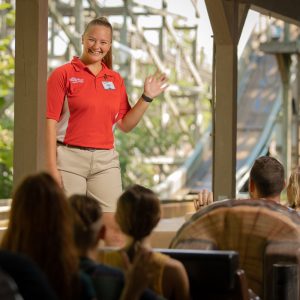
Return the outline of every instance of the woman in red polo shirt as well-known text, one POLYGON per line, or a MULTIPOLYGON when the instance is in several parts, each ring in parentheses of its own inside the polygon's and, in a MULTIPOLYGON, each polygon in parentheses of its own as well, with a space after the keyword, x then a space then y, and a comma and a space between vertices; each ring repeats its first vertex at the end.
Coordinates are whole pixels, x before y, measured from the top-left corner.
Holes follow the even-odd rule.
POLYGON ((91 21, 87 26, 82 37, 83 50, 80 57, 74 57, 72 61, 54 70, 48 79, 47 96, 47 123, 46 127, 47 153, 47 169, 66 191, 67 195, 75 194, 86 194, 95 198, 101 203, 104 214, 103 219, 107 228, 107 236, 106 241, 107 245, 119 245, 122 241, 118 228, 114 220, 114 215, 117 199, 122 191, 120 169, 118 155, 114 148, 113 126, 116 125, 122 132, 129 132, 137 125, 153 99, 162 93, 167 88, 167 79, 165 75, 158 72, 146 78, 142 96, 132 108, 129 104, 124 83, 120 75, 112 70, 112 27, 106 18, 102 17, 91 21))

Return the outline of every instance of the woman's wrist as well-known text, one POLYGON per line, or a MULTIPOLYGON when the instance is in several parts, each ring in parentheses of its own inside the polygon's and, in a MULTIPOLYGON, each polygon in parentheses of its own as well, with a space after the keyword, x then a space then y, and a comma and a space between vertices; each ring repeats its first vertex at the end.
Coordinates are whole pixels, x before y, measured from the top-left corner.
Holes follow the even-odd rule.
POLYGON ((148 96, 144 93, 143 93, 141 97, 145 102, 151 103, 153 100, 154 99, 148 96))

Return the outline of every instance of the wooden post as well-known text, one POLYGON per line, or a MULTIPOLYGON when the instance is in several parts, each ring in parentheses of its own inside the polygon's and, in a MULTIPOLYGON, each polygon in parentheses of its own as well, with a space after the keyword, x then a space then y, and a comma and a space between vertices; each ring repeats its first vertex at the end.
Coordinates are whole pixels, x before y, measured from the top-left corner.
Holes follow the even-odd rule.
POLYGON ((290 88, 290 69, 291 59, 290 54, 278 53, 276 56, 283 85, 282 106, 283 115, 282 116, 282 158, 286 176, 290 176, 291 167, 292 149, 291 136, 292 112, 292 108, 290 88))
POLYGON ((44 148, 45 118, 46 96, 47 62, 48 0, 16 0, 16 24, 15 28, 16 34, 15 80, 14 119, 14 185, 18 184, 23 177, 28 174, 42 169, 44 165, 44 148))
POLYGON ((249 6, 235 2, 220 0, 212 1, 206 0, 206 5, 214 34, 215 50, 215 68, 214 72, 215 76, 215 97, 214 101, 213 158, 213 184, 214 200, 226 198, 235 198, 236 190, 236 139, 237 117, 237 46, 249 6))
POLYGON ((297 111, 298 115, 297 116, 297 155, 296 159, 297 157, 296 163, 297 161, 297 165, 300 165, 300 118, 299 114, 300 110, 300 55, 298 52, 297 57, 297 95, 296 94, 297 111))

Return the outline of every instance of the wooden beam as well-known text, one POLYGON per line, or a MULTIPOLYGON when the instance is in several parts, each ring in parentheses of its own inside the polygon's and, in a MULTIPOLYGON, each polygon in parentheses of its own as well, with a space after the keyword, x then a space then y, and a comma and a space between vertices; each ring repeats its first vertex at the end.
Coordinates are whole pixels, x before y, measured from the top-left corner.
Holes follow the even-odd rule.
POLYGON ((250 8, 250 5, 248 4, 239 4, 238 9, 238 39, 240 38, 245 22, 248 12, 250 8))
POLYGON ((170 19, 168 18, 167 17, 165 25, 172 38, 175 43, 177 48, 180 50, 180 54, 186 65, 190 73, 194 79, 196 84, 201 87, 203 86, 203 82, 199 73, 197 69, 190 56, 186 54, 183 44, 177 35, 172 24, 170 19))
POLYGON ((213 80, 214 84, 213 89, 214 93, 213 132, 213 184, 214 200, 218 200, 224 198, 234 198, 236 193, 235 189, 236 181, 236 153, 237 109, 237 46, 249 7, 249 5, 244 4, 240 4, 236 1, 212 0, 206 0, 206 5, 214 35, 214 43, 215 47, 213 80))
POLYGON ((262 43, 260 46, 260 50, 267 53, 271 54, 275 54, 279 53, 284 54, 293 54, 300 53, 300 41, 296 40, 298 41, 288 42, 273 41, 262 43))
POLYGON ((131 10, 131 8, 132 7, 128 6, 128 15, 131 17, 133 25, 136 27, 136 34, 141 38, 144 43, 146 47, 147 51, 152 58, 155 65, 158 69, 160 71, 164 73, 168 72, 166 67, 160 58, 154 46, 148 42, 148 41, 145 36, 143 28, 138 22, 137 19, 131 10))
POLYGON ((228 21, 229 21, 225 11, 224 1, 220 0, 213 1, 209 0, 205 0, 206 5, 211 25, 213 30, 215 43, 218 44, 231 44, 232 42, 232 33, 229 26, 228 21))
POLYGON ((292 150, 292 146, 291 142, 292 138, 292 130, 291 126, 292 122, 292 101, 290 85, 290 78, 291 54, 276 54, 276 56, 282 81, 283 88, 283 92, 282 99, 283 97, 282 110, 282 151, 283 163, 286 174, 290 174, 291 168, 292 150))
POLYGON ((55 21, 58 26, 62 29, 67 36, 70 42, 73 46, 77 55, 80 55, 81 51, 81 43, 78 43, 78 41, 81 37, 81 33, 72 31, 67 24, 64 23, 63 17, 58 10, 54 2, 50 1, 49 4, 49 13, 51 16, 53 21, 55 21))
POLYGON ((76 42, 77 46, 76 47, 77 49, 81 49, 81 45, 82 39, 81 34, 83 34, 84 30, 84 15, 83 0, 75 0, 74 14, 75 18, 75 32, 79 33, 80 35, 77 34, 76 37, 76 42))
POLYGON ((296 99, 295 99, 297 106, 297 128, 296 133, 297 131, 297 149, 296 153, 297 153, 296 165, 300 165, 300 120, 299 116, 300 108, 300 53, 298 53, 297 56, 297 64, 296 83, 297 87, 296 94, 296 99))
POLYGON ((205 0, 206 5, 212 28, 214 33, 214 37, 216 44, 230 44, 234 42, 237 43, 240 37, 247 15, 250 5, 248 4, 241 4, 234 2, 230 1, 218 0, 213 1, 209 0, 205 0), (237 39, 235 42, 233 38, 237 39), (234 16, 237 15, 237 17, 234 16))
POLYGON ((200 18, 201 12, 200 14, 200 10, 198 4, 198 0, 191 0, 192 3, 194 7, 195 11, 195 16, 198 18, 200 18))
POLYGON ((263 14, 277 18, 281 19, 287 22, 293 23, 299 26, 300 24, 300 9, 299 0, 243 0, 229 0, 232 2, 237 1, 242 4, 247 4, 251 6, 251 8, 263 14))
POLYGON ((235 198, 236 174, 236 150, 237 118, 237 47, 234 45, 216 45, 215 81, 216 85, 215 92, 215 109, 214 113, 215 117, 214 124, 213 151, 213 179, 214 199, 218 200, 226 198, 235 198))
POLYGON ((16 24, 15 28, 16 42, 15 71, 14 128, 14 185, 18 184, 24 176, 42 169, 44 165, 44 148, 46 97, 47 65, 47 42, 48 0, 16 0, 16 24))
MULTIPOLYGON (((123 15, 125 11, 125 10, 124 6, 120 6, 118 7, 102 7, 100 11, 101 11, 101 14, 96 13, 98 16, 103 15, 111 15, 109 16, 116 15, 123 15)), ((70 17, 74 16, 74 9, 72 5, 64 3, 59 1, 56 5, 57 5, 57 8, 64 17, 70 17)), ((96 1, 92 1, 95 3, 96 3, 96 1)), ((91 7, 94 9, 92 6, 91 7)))

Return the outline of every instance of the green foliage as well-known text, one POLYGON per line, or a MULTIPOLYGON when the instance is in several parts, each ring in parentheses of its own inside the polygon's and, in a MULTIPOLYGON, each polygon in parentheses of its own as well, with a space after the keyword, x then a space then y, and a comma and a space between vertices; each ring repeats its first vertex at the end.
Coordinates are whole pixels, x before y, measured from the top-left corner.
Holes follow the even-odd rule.
MULTIPOLYGON (((194 147, 195 142, 194 137, 197 130, 195 127, 195 117, 189 114, 180 118, 184 120, 190 129, 188 133, 183 133, 179 126, 176 118, 174 118, 170 112, 170 119, 167 124, 162 125, 161 107, 165 99, 161 97, 153 102, 143 118, 136 128, 131 132, 126 134, 117 130, 115 131, 116 141, 116 148, 120 156, 120 162, 122 173, 123 186, 126 187, 134 183, 138 183, 151 187, 157 184, 158 176, 160 180, 164 178, 171 172, 178 168, 179 164, 161 164, 158 162, 152 164, 148 161, 152 158, 162 157, 166 159, 171 157, 180 160, 179 154, 184 146, 194 147), (150 119, 154 129, 147 129, 145 117, 150 119)), ((181 108, 193 109, 193 101, 188 99, 180 101, 181 108)), ((209 102, 206 100, 207 110, 209 107, 209 102)), ((185 157, 181 157, 181 163, 184 161, 185 157)))
POLYGON ((13 134, 12 130, 6 129, 0 126, 0 150, 1 148, 0 155, 0 175, 1 173, 0 182, 0 198, 11 198, 12 183, 13 177, 12 178, 13 164, 13 150, 12 152, 13 144, 13 134))
MULTIPOLYGON (((14 85, 14 59, 11 46, 13 42, 14 36, 15 12, 9 3, 0 4, 0 11, 6 11, 6 14, 2 14, 1 17, 5 19, 5 37, 0 40, 0 114, 0 188, 0 199, 11 197, 13 174, 13 115, 9 96, 11 96, 14 85)), ((0 24, 4 24, 1 21, 0 24)), ((3 32, 3 28, 1 28, 3 32)))

